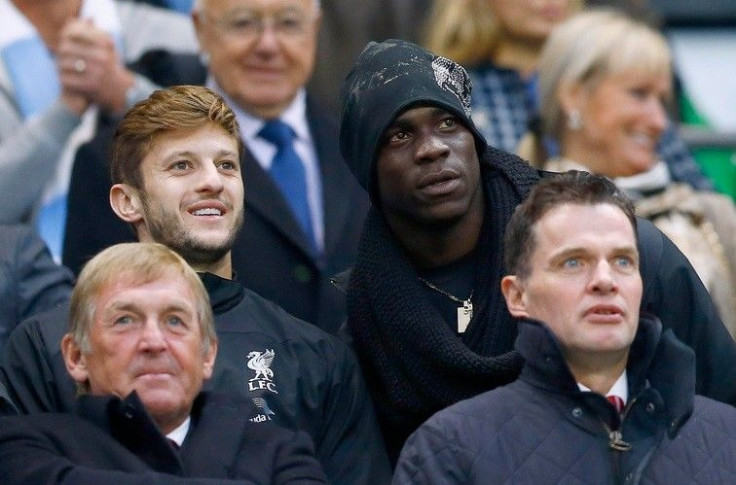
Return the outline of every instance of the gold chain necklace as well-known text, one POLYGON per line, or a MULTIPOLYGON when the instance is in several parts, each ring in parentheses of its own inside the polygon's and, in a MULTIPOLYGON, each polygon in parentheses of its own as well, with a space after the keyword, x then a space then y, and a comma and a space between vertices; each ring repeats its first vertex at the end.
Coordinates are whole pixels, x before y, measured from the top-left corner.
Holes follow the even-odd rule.
POLYGON ((458 333, 464 333, 466 330, 473 316, 473 305, 472 303, 473 289, 468 298, 464 300, 459 298, 436 286, 427 280, 421 277, 417 278, 431 289, 445 296, 460 305, 457 309, 457 329, 458 333))

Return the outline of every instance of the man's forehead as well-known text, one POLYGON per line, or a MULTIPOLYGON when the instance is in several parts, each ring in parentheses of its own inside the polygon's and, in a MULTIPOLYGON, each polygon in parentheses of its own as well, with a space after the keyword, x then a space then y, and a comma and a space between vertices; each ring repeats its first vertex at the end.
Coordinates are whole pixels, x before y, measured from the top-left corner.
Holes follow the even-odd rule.
POLYGON ((631 243, 636 247, 636 239, 635 230, 630 220, 624 211, 614 204, 606 202, 593 204, 572 202, 565 202, 550 208, 544 212, 533 226, 534 235, 538 242, 545 237, 557 236, 571 242, 581 238, 584 232, 589 232, 598 235, 606 235, 608 230, 613 230, 611 223, 623 223, 622 229, 630 236, 631 243), (541 232, 540 228, 545 228, 541 232))

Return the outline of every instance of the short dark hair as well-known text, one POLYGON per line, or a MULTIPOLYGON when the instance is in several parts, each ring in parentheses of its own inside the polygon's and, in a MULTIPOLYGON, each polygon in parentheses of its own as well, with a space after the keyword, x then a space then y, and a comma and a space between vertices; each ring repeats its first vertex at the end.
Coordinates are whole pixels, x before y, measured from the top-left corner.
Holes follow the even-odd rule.
POLYGON ((243 144, 236 118, 221 96, 202 86, 184 85, 154 91, 148 98, 137 103, 125 115, 119 124, 113 137, 110 164, 112 184, 123 183, 139 190, 144 187, 140 167, 142 162, 159 134, 180 130, 197 128, 209 123, 220 127, 237 141, 239 157, 243 152, 243 144))
POLYGON ((534 226, 547 212, 563 204, 591 205, 610 204, 620 208, 631 222, 637 242, 638 236, 634 205, 625 193, 606 177, 585 172, 573 170, 565 173, 549 174, 533 187, 526 199, 517 207, 506 228, 504 261, 508 273, 524 278, 531 274, 530 260, 536 245, 534 226))

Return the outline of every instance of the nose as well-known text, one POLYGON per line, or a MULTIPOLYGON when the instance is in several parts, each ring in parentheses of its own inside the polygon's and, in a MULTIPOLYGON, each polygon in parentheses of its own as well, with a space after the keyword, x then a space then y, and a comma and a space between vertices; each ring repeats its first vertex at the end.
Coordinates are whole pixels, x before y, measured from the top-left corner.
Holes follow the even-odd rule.
POLYGON ((148 319, 143 326, 139 347, 142 351, 157 353, 166 349, 166 340, 162 329, 157 320, 153 319, 148 319))
POLYGON ((618 283, 614 274, 613 269, 608 261, 602 260, 593 268, 589 287, 592 292, 605 294, 618 291, 618 283))
POLYGON ((222 176, 217 167, 213 164, 204 164, 197 189, 198 192, 215 193, 220 193, 224 187, 222 176))
POLYGON ((449 152, 449 148, 442 138, 433 133, 424 133, 420 132, 416 135, 418 138, 416 152, 416 157, 417 163, 430 163, 442 157, 446 156, 449 152))
POLYGON ((663 101, 658 98, 652 98, 648 111, 649 111, 649 121, 652 128, 658 136, 662 134, 666 128, 668 123, 668 117, 663 101))
POLYGON ((279 36, 275 22, 271 19, 264 19, 256 40, 256 46, 259 50, 268 51, 273 51, 279 48, 279 36))

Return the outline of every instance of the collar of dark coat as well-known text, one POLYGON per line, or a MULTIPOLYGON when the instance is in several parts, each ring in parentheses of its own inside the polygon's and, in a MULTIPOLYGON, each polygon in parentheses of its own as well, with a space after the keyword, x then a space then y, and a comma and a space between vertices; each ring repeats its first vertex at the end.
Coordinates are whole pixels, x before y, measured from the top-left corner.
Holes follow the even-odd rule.
POLYGON ((198 273, 209 295, 214 314, 217 315, 224 313, 237 305, 242 299, 244 295, 244 287, 235 277, 231 280, 225 279, 211 273, 202 272, 204 273, 198 273))
MULTIPOLYGON (((671 434, 676 432, 692 412, 695 389, 695 353, 675 337, 671 330, 663 330, 660 322, 656 317, 642 314, 640 320, 639 327, 630 351, 627 372, 630 399, 649 388, 656 390, 665 402, 668 423, 675 424, 668 429, 671 434)), ((581 393, 568 367, 562 357, 558 341, 547 327, 540 322, 532 320, 521 320, 519 324, 519 333, 516 343, 516 349, 526 361, 520 378, 534 386, 558 393, 571 394, 581 393)))
POLYGON ((155 471, 177 475, 183 475, 184 470, 181 458, 168 443, 166 438, 148 413, 134 390, 124 400, 116 396, 99 396, 83 395, 78 398, 75 411, 77 415, 109 433, 118 442, 139 458, 155 471))

